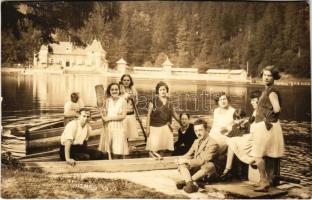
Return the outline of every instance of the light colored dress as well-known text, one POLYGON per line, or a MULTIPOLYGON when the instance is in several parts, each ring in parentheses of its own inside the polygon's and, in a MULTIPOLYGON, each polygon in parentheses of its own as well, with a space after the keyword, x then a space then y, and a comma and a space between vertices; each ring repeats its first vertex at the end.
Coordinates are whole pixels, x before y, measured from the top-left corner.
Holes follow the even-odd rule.
MULTIPOLYGON (((137 125, 137 121, 135 116, 134 107, 133 101, 130 99, 129 98, 129 94, 127 89, 124 94, 123 97, 127 102, 127 115, 125 119, 125 123, 126 137, 129 138, 138 138, 139 136, 137 125)), ((131 89, 132 95, 133 95, 135 100, 137 101, 137 93, 135 89, 133 88, 131 89)))
MULTIPOLYGON (((252 141, 253 137, 252 137, 254 130, 255 122, 254 122, 250 124, 250 133, 244 135, 239 137, 234 137, 230 138, 227 140, 228 148, 230 148, 241 161, 247 164, 251 164, 254 160, 250 154, 252 150, 252 141)), ((255 116, 255 112, 256 113, 254 110, 253 116, 255 116)))
POLYGON ((218 142, 220 152, 225 152, 227 148, 227 144, 226 140, 228 139, 227 134, 227 133, 222 134, 220 130, 221 127, 225 127, 229 130, 227 131, 230 132, 234 123, 233 116, 235 110, 233 107, 229 106, 228 109, 224 110, 220 108, 219 107, 214 110, 213 119, 213 124, 209 134, 210 136, 211 137, 216 140, 217 144, 218 142))
MULTIPOLYGON (((107 127, 105 127, 100 140, 99 149, 101 151, 107 152, 108 148, 112 149, 111 150, 111 153, 119 155, 127 155, 129 154, 129 150, 127 141, 124 129, 124 120, 119 120, 121 121, 110 121, 107 123, 107 127)), ((122 115, 123 110, 123 106, 126 102, 123 98, 119 98, 115 103, 112 99, 113 98, 108 98, 106 103, 107 113, 107 117, 115 117, 119 115, 122 115)))

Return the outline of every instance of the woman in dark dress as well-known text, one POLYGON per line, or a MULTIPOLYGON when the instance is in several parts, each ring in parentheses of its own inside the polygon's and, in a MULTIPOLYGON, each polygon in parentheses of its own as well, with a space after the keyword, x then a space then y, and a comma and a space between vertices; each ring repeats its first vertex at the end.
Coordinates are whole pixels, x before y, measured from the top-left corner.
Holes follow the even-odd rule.
POLYGON ((171 154, 174 156, 184 155, 184 154, 188 152, 188 151, 191 147, 195 139, 197 139, 197 137, 194 131, 194 125, 190 123, 189 122, 190 115, 187 113, 181 113, 180 115, 180 119, 182 126, 178 131, 178 140, 175 142, 174 147, 174 152, 171 154))
POLYGON ((284 140, 281 126, 279 120, 279 116, 281 109, 281 101, 280 96, 278 92, 274 86, 274 80, 278 80, 280 78, 279 71, 273 66, 268 66, 263 69, 262 73, 262 77, 265 87, 259 99, 257 110, 256 112, 254 130, 252 136, 252 150, 249 154, 254 157, 260 174, 260 181, 259 186, 254 190, 257 191, 267 192, 269 187, 269 181, 266 173, 265 166, 265 162, 263 157, 266 156, 273 158, 278 158, 283 156, 284 152, 284 140))

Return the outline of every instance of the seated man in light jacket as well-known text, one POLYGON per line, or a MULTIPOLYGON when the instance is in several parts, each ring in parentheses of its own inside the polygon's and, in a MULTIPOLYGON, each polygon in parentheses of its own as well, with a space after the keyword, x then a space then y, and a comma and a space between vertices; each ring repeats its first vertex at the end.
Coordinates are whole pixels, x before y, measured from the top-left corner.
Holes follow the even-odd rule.
POLYGON ((84 108, 79 110, 79 115, 78 119, 72 120, 66 125, 64 130, 61 136, 61 140, 60 151, 59 150, 61 160, 65 161, 70 165, 75 165, 75 160, 88 160, 90 159, 95 160, 104 158, 104 155, 99 151, 95 149, 91 149, 87 147, 87 141, 92 130, 88 123, 88 119, 90 116, 90 111, 84 108))
POLYGON ((178 189, 184 189, 185 192, 190 193, 198 191, 198 186, 194 184, 194 182, 205 176, 209 176, 213 175, 216 171, 215 166, 213 162, 214 158, 218 155, 218 147, 217 143, 214 139, 209 136, 209 130, 207 122, 202 119, 198 119, 194 124, 194 129, 198 139, 195 140, 192 146, 188 152, 177 160, 178 165, 178 169, 181 175, 184 180, 183 181, 179 181, 176 185, 178 189))

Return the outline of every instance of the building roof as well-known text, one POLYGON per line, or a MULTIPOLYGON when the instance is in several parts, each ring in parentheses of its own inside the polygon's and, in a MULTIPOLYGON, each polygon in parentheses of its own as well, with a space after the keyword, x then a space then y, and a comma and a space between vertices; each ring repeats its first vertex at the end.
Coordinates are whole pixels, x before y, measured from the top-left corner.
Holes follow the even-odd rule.
POLYGON ((122 58, 115 63, 119 64, 127 64, 127 62, 122 58))
POLYGON ((168 57, 168 55, 166 61, 161 65, 164 66, 173 66, 173 62, 172 64, 171 62, 168 57))
POLYGON ((74 47, 72 43, 70 42, 59 42, 59 44, 54 43, 49 45, 53 50, 53 54, 66 54, 68 55, 77 54, 75 55, 80 54, 84 55, 91 52, 97 52, 101 53, 106 54, 106 53, 102 47, 101 43, 99 41, 95 40, 93 40, 93 42, 85 48, 79 47, 74 47))
POLYGON ((101 43, 99 43, 101 42, 97 40, 93 40, 91 44, 92 45, 87 46, 86 49, 88 51, 101 52, 106 53, 102 47, 101 43))

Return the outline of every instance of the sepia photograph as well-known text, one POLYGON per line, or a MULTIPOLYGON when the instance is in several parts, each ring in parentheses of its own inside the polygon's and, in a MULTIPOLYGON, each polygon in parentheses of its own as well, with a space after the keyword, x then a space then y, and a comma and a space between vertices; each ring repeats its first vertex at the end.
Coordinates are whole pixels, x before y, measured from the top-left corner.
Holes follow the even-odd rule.
POLYGON ((1 198, 9 199, 221 199, 312 199, 311 76, 310 1, 93 1, 35 1, 1 1, 1 198))

